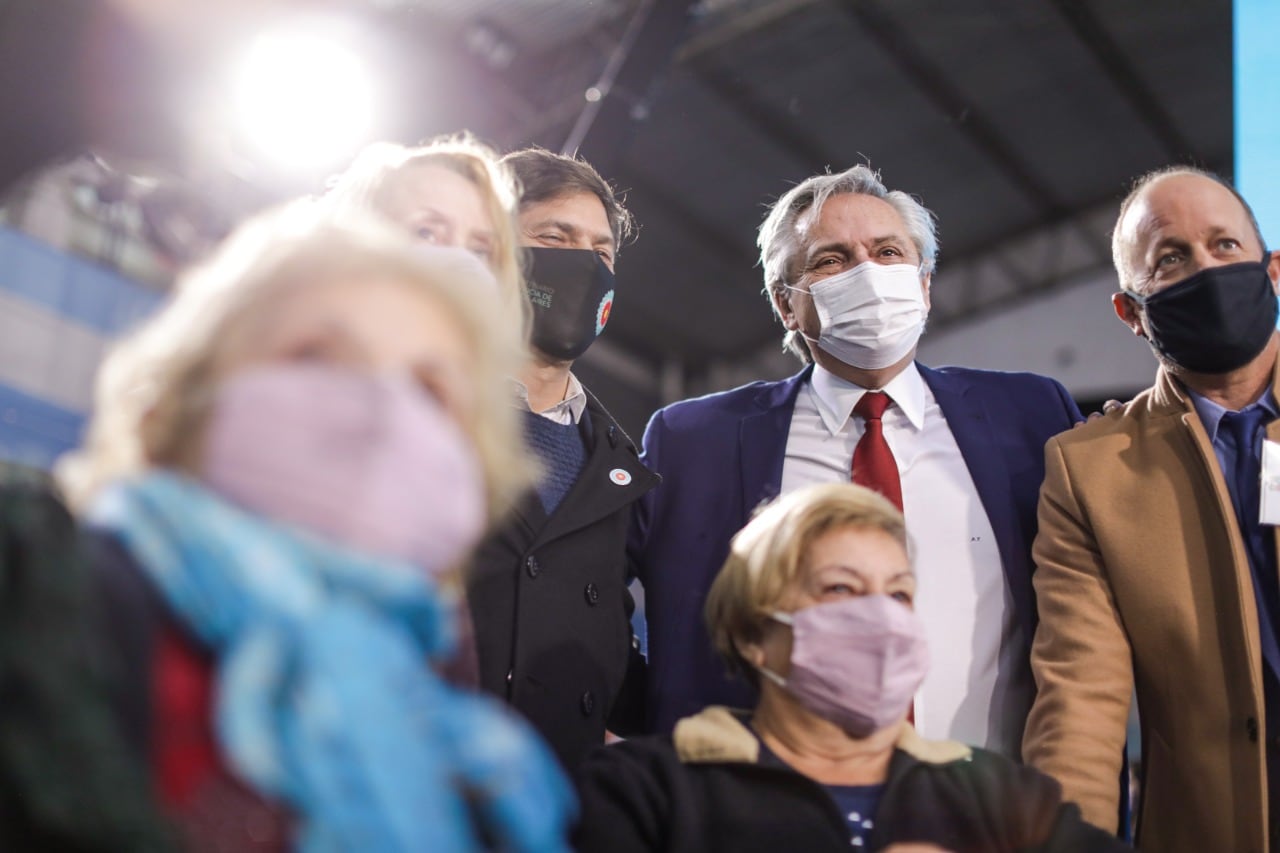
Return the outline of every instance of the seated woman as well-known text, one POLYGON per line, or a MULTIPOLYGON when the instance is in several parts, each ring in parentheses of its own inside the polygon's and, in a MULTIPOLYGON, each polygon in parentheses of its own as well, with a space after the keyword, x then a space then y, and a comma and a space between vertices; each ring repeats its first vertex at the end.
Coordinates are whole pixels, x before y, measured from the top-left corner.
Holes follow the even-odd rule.
POLYGON ((923 741, 907 721, 909 707, 928 666, 922 629, 912 610, 915 582, 902 515, 881 496, 855 485, 819 485, 794 491, 763 510, 733 539, 730 555, 710 590, 705 614, 718 651, 761 692, 753 716, 714 706, 679 722, 670 737, 635 740, 597 750, 581 771, 580 790, 584 813, 576 844, 582 851, 753 851, 944 850, 962 853, 1001 851, 1091 851, 1126 848, 1081 820, 1076 806, 1063 803, 1057 782, 990 752, 955 743, 923 741))
POLYGON ((206 266, 185 277, 169 305, 113 352, 104 367, 86 450, 63 470, 69 493, 96 534, 91 543, 108 630, 104 639, 130 680, 119 699, 124 725, 153 770, 162 799, 194 850, 380 850, 562 850, 573 797, 548 752, 523 723, 495 704, 451 689, 427 664, 449 653, 454 641, 455 571, 484 530, 529 482, 516 418, 501 381, 519 355, 514 340, 492 333, 489 319, 497 309, 493 277, 473 256, 453 249, 420 250, 392 229, 367 219, 331 220, 295 207, 245 225, 206 266))

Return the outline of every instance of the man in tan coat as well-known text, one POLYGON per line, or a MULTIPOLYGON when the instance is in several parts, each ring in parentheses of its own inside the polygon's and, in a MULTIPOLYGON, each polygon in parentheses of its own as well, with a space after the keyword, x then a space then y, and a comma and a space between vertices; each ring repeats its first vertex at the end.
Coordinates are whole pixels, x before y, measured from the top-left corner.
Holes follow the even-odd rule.
MULTIPOLYGON (((1136 687, 1142 730, 1143 776, 1138 845, 1151 851, 1279 851, 1276 802, 1268 785, 1268 759, 1275 762, 1280 725, 1276 528, 1261 523, 1263 440, 1280 441, 1277 312, 1280 252, 1265 253, 1254 215, 1240 196, 1213 175, 1180 167, 1146 176, 1122 205, 1113 237, 1113 255, 1122 290, 1112 298, 1117 316, 1152 345, 1160 364, 1154 386, 1111 414, 1050 440, 1033 555, 1040 621, 1031 655, 1038 692, 1025 732, 1023 758, 1059 780, 1090 822, 1116 829, 1121 759, 1131 695, 1136 687)), ((1280 469, 1267 475, 1280 496, 1280 469)))

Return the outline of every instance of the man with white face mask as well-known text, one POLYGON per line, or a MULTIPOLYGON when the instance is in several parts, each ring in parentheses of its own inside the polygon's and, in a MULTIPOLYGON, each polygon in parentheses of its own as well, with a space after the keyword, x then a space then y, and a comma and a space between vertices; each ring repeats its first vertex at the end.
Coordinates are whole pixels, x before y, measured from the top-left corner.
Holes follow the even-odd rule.
POLYGON ((929 289, 938 247, 933 215, 905 192, 888 192, 873 170, 861 165, 838 174, 814 176, 790 190, 774 206, 758 234, 767 293, 787 332, 786 344, 807 366, 783 382, 759 383, 664 408, 652 418, 644 439, 645 463, 664 478, 662 485, 643 500, 633 526, 631 553, 646 589, 649 630, 649 723, 659 731, 708 704, 751 705, 753 697, 725 678, 700 619, 707 590, 733 536, 762 501, 809 483, 855 481, 881 492, 905 512, 924 593, 915 603, 936 661, 915 700, 914 720, 926 737, 959 740, 1016 757, 1034 688, 1027 660, 1035 622, 1030 556, 1046 440, 1081 419, 1077 408, 1061 385, 1045 377, 954 368, 930 369, 913 360, 929 309, 929 289))

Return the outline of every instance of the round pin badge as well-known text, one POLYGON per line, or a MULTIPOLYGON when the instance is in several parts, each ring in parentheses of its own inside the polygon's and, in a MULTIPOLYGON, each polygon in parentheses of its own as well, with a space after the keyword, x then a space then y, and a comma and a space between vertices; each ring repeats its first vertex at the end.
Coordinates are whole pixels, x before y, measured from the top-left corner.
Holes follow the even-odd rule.
POLYGON ((610 480, 617 485, 624 486, 629 485, 633 479, 631 473, 621 468, 616 468, 610 471, 609 476, 610 480))
POLYGON ((596 334, 600 335, 607 324, 611 311, 614 298, 614 292, 611 288, 603 297, 597 309, 596 326, 596 334))

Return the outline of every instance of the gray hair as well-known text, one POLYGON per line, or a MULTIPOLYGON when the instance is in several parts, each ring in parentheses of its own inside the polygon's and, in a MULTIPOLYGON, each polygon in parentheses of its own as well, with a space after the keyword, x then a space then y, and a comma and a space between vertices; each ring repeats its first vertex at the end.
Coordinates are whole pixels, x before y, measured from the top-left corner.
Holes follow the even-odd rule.
MULTIPOLYGON (((816 218, 831 195, 862 194, 883 200, 892 206, 903 219, 909 237, 920 255, 921 278, 934 272, 939 245, 935 215, 907 192, 887 190, 877 172, 865 165, 858 165, 839 173, 815 175, 803 181, 784 194, 773 206, 758 231, 757 244, 760 249, 760 261, 764 274, 765 294, 768 299, 788 284, 793 275, 796 258, 801 252, 796 226, 800 216, 811 210, 816 218)), ((784 338, 784 346, 806 362, 812 359, 802 336, 789 331, 784 338)))
POLYGON ((1251 207, 1236 189, 1227 180, 1212 172, 1198 167, 1185 165, 1173 165, 1150 171, 1134 181, 1130 191, 1121 204, 1111 238, 1112 260, 1122 290, 1134 293, 1138 292, 1130 275, 1125 254, 1128 247, 1120 235, 1120 227, 1130 207, 1148 187, 1159 180, 1168 177, 1185 175, 1202 177, 1210 180, 1229 190, 1245 210, 1260 247, 1266 247, 1257 219, 1251 207))

